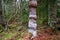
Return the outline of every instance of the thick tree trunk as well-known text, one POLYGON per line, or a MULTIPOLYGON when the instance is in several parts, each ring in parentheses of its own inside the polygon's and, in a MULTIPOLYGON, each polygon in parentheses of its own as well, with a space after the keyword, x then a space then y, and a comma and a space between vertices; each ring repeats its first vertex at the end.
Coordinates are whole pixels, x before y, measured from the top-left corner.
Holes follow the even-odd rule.
POLYGON ((30 10, 29 19, 30 17, 28 25, 29 29, 29 31, 32 35, 32 39, 33 38, 37 36, 37 31, 36 30, 37 26, 36 19, 37 18, 36 13, 37 1, 35 0, 30 0, 30 10))

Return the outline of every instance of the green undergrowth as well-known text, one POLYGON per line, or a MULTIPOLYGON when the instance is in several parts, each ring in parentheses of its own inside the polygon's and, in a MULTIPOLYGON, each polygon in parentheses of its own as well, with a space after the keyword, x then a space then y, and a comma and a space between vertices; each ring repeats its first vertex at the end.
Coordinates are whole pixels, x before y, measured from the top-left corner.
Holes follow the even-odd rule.
POLYGON ((17 36, 17 40, 21 40, 27 33, 28 29, 27 31, 27 27, 14 24, 9 24, 9 26, 8 30, 1 32, 0 33, 0 40, 8 40, 14 38, 17 34, 21 34, 17 36))
POLYGON ((3 32, 1 33, 0 34, 1 35, 2 35, 0 39, 1 40, 6 40, 11 38, 15 35, 16 35, 17 32, 3 32))

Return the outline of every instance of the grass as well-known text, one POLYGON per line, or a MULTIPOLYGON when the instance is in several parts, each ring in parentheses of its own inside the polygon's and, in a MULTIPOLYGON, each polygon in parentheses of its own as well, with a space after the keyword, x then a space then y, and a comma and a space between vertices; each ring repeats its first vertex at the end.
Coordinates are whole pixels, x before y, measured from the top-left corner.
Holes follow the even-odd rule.
POLYGON ((15 34, 16 36, 16 32, 3 32, 1 33, 0 34, 1 35, 2 35, 0 39, 2 40, 6 40, 12 38, 15 34))

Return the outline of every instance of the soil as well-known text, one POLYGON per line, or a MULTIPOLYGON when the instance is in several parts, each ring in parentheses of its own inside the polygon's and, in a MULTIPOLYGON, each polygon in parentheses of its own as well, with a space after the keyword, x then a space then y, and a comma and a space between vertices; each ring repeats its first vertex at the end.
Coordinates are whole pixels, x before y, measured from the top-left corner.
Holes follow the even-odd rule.
MULTIPOLYGON (((50 28, 46 28, 48 29, 44 29, 43 31, 37 33, 39 34, 33 39, 32 40, 60 40, 60 31, 58 31, 58 30, 53 32, 50 28)), ((24 36, 24 40, 30 40, 32 39, 29 39, 29 35, 28 34, 25 38, 24 36)))

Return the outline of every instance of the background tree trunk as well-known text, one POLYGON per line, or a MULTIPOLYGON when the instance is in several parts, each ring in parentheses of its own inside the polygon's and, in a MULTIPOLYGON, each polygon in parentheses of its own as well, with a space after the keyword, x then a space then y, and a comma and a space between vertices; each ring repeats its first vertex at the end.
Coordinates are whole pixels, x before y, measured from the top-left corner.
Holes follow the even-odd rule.
POLYGON ((50 0, 48 0, 48 24, 54 31, 56 27, 56 22, 57 10, 57 0, 53 0, 53 1, 50 2, 50 0), (50 3, 52 2, 52 4, 50 3), (52 9, 52 10, 51 11, 51 9, 52 9))
POLYGON ((50 6, 50 0, 48 0, 48 25, 50 25, 50 17, 51 13, 50 8, 51 4, 50 6))
POLYGON ((5 19, 4 16, 3 7, 3 3, 2 5, 3 0, 0 0, 0 23, 3 27, 4 25, 4 28, 7 28, 7 24, 5 19))

